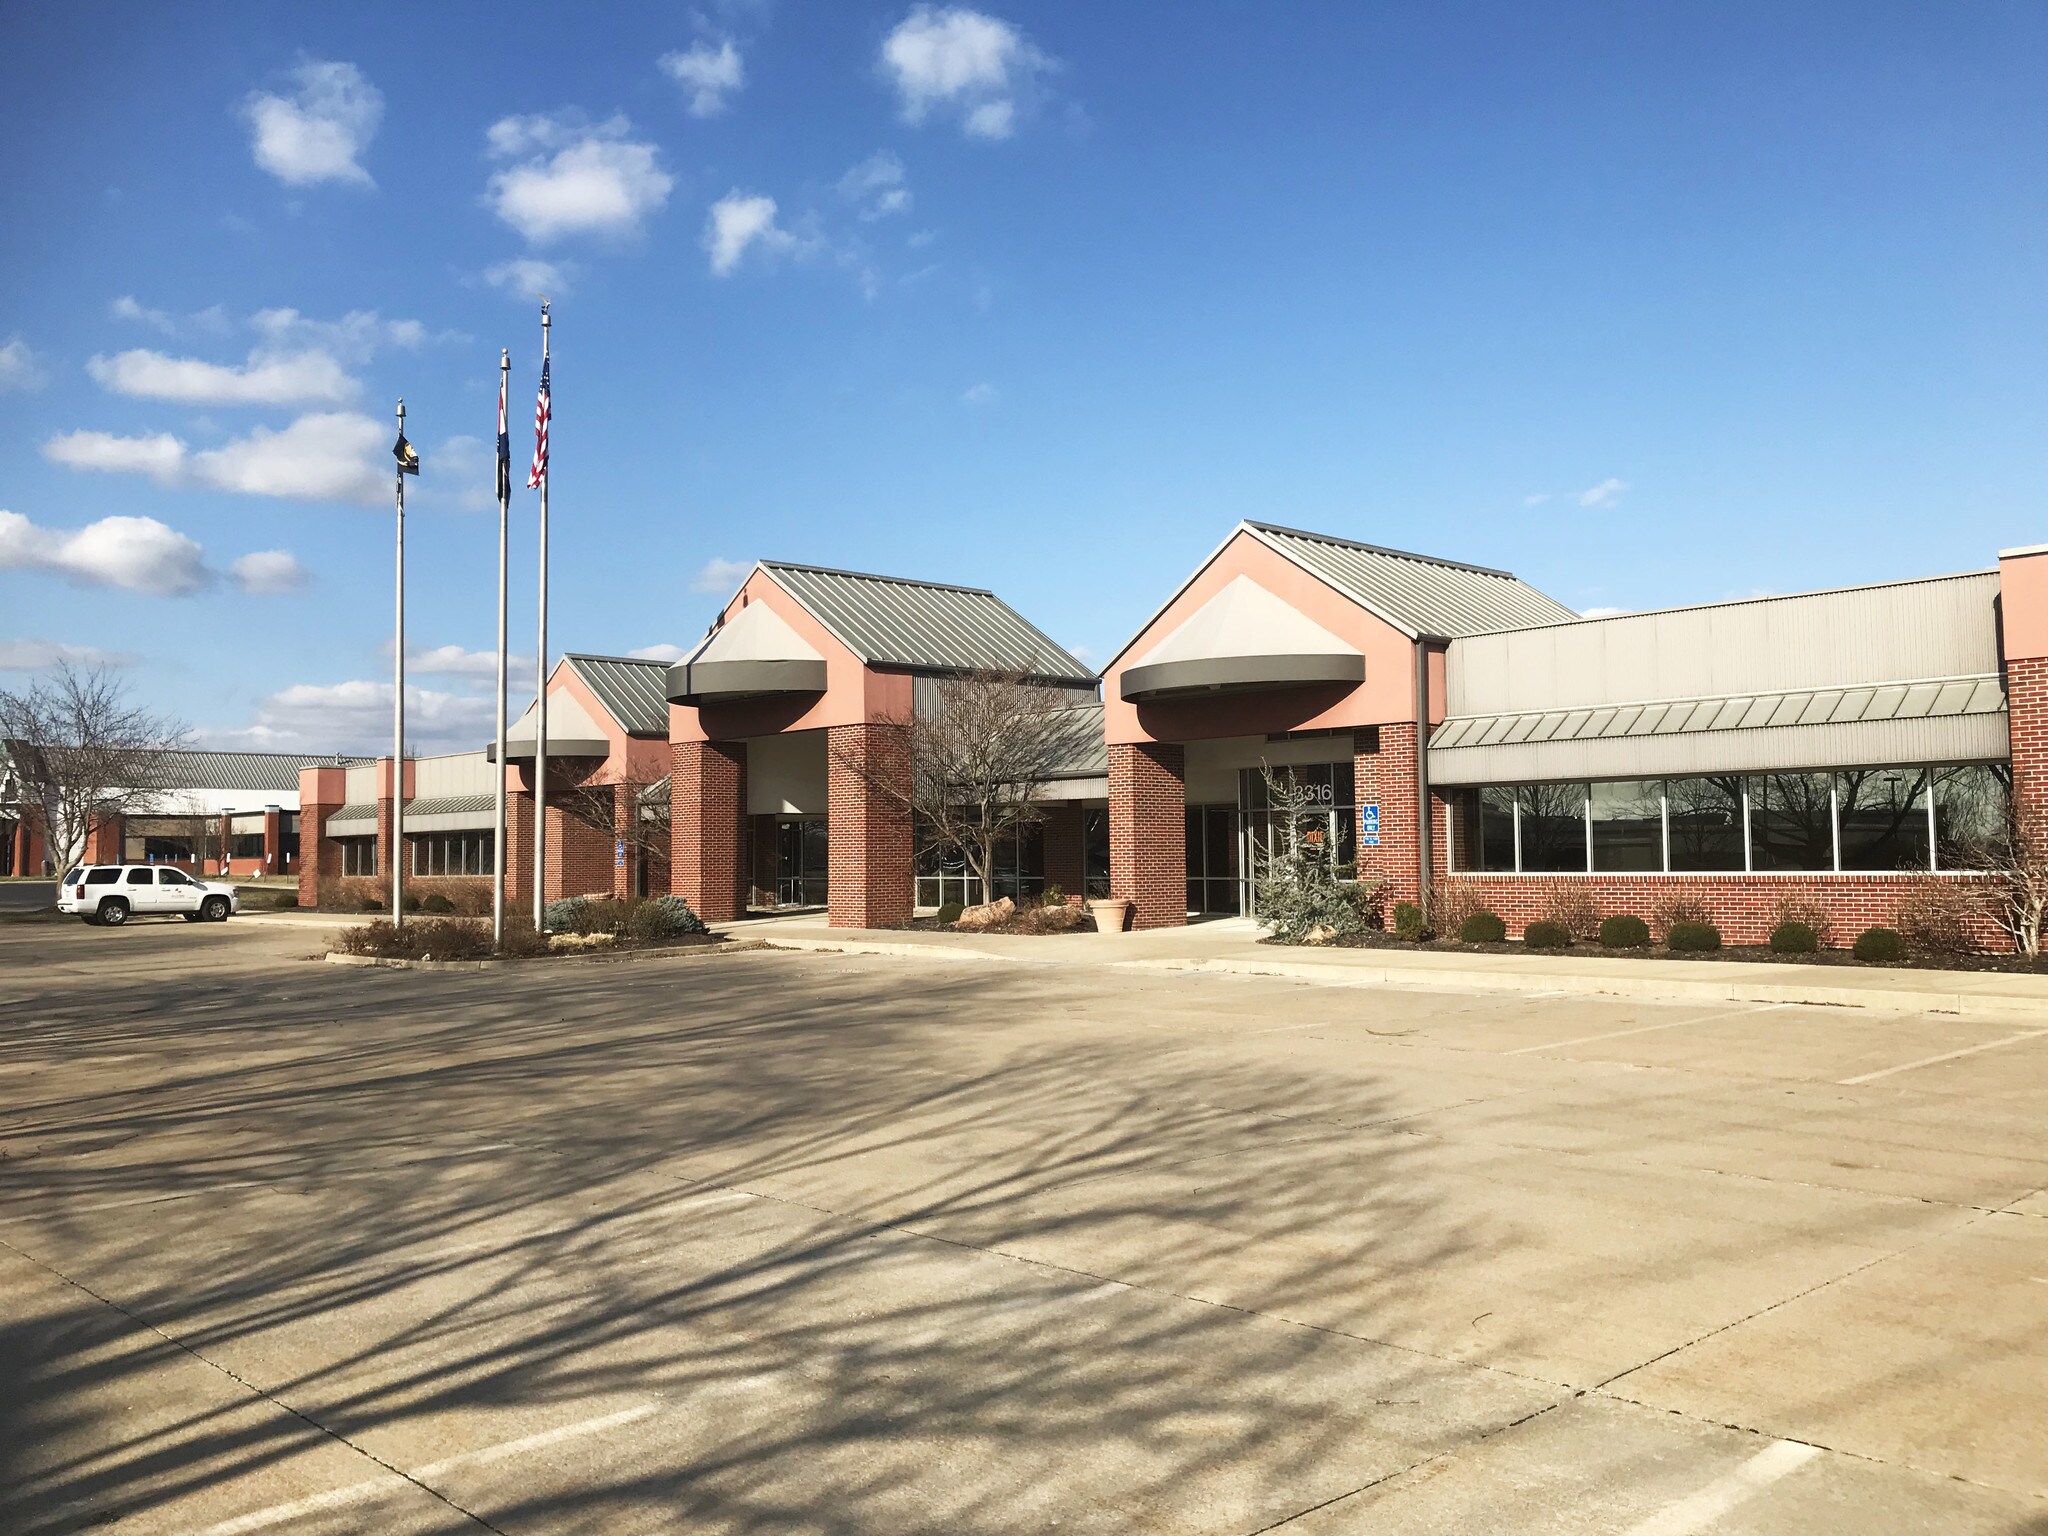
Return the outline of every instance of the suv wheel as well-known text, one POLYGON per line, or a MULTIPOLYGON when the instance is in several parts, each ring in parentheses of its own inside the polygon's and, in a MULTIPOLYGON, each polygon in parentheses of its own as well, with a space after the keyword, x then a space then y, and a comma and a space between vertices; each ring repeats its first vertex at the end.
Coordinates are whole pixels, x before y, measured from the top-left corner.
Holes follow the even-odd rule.
POLYGON ((216 922, 225 922, 229 915, 229 904, 227 898, 220 896, 213 896, 205 899, 200 910, 200 916, 203 921, 216 922))
POLYGON ((96 914, 98 924, 105 926, 120 926, 126 922, 130 914, 129 904, 124 898, 111 897, 102 900, 96 914))

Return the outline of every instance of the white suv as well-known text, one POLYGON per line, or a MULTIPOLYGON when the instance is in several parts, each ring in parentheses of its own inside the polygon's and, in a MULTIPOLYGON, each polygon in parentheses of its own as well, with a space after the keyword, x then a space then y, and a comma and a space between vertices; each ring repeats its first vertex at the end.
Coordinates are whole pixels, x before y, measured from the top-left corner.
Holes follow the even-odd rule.
POLYGON ((169 865, 116 865, 77 867, 65 873, 58 892, 58 911, 79 915, 88 923, 121 926, 132 916, 177 914, 189 921, 224 921, 239 908, 237 890, 232 884, 203 882, 169 865))

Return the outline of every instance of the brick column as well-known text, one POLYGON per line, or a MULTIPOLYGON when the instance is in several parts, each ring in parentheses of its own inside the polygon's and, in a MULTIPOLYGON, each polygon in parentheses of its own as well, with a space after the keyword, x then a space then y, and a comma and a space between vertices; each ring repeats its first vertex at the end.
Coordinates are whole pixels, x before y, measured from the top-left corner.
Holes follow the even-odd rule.
POLYGON ((1085 867, 1083 809, 1077 802, 1058 802, 1046 807, 1042 827, 1043 868, 1045 881, 1050 886, 1055 885, 1070 898, 1079 898, 1085 893, 1085 867))
POLYGON ((626 898, 634 895, 635 865, 638 857, 637 826, 638 794, 642 786, 627 783, 613 785, 612 851, 610 888, 615 898, 626 898), (617 857, 618 847, 622 842, 624 846, 624 862, 617 857))
POLYGON ((298 900, 301 907, 312 908, 320 903, 322 885, 337 879, 341 876, 341 851, 337 843, 326 834, 326 823, 341 802, 308 801, 302 795, 299 822, 298 900))
POLYGON ((828 924, 833 927, 882 928, 908 925, 913 909, 913 843, 910 811, 884 785, 907 795, 911 781, 911 743, 906 726, 869 721, 828 730, 828 924))
MULTIPOLYGON (((1360 874, 1389 880, 1388 905, 1396 901, 1419 902, 1420 868, 1415 750, 1416 728, 1410 721, 1358 731, 1354 735, 1355 794, 1359 805, 1379 805, 1379 847, 1358 847, 1360 874)), ((1438 869, 1442 869, 1442 847, 1437 845, 1438 869)))
POLYGON ((1132 926, 1137 929, 1186 924, 1185 749, 1174 743, 1111 744, 1108 749, 1108 790, 1111 851, 1111 888, 1114 896, 1134 903, 1132 926))
POLYGON ((283 811, 275 808, 266 808, 263 821, 264 875, 277 875, 285 873, 282 845, 282 831, 283 811))
POLYGON ((579 797, 552 797, 547 805, 547 900, 609 892, 613 885, 614 847, 611 820, 595 821, 578 812, 590 809, 579 797))
POLYGON ((534 800, 529 791, 512 787, 508 782, 507 794, 506 865, 506 908, 508 917, 524 916, 530 919, 533 887, 533 828, 534 800))
POLYGON ((122 817, 116 816, 92 822, 87 833, 84 862, 98 864, 122 863, 124 851, 124 825, 122 817))
POLYGON ((671 743, 671 889, 707 921, 730 921, 745 915, 745 887, 743 871, 747 757, 745 743, 683 741, 671 743))

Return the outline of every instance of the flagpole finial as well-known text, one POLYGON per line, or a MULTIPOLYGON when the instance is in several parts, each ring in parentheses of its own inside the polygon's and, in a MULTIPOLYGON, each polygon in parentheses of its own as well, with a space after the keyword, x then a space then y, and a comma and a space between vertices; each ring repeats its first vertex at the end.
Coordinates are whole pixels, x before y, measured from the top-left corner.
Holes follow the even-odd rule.
POLYGON ((404 401, 401 397, 397 402, 396 409, 396 415, 398 420, 402 423, 406 415, 406 410, 404 401))

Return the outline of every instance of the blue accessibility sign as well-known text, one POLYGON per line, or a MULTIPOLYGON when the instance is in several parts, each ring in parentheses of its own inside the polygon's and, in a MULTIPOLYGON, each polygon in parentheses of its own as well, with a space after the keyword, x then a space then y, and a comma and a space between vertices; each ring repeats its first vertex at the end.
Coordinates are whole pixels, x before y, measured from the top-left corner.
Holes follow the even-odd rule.
POLYGON ((1360 841, 1363 846, 1379 847, 1380 819, 1379 807, 1375 802, 1359 806, 1360 826, 1360 841))

